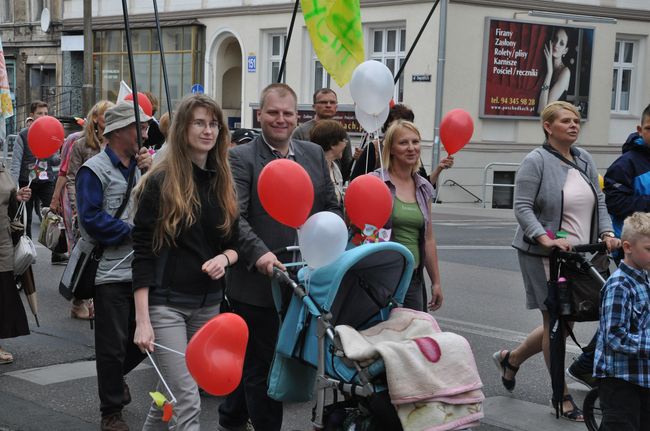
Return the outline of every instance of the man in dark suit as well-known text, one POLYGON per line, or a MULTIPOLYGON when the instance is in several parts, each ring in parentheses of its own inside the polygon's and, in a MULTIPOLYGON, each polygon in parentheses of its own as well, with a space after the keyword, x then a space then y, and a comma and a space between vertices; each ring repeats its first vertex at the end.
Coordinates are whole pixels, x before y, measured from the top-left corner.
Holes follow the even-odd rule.
POLYGON ((229 277, 227 293, 232 311, 243 317, 249 327, 249 337, 242 380, 239 386, 219 407, 219 431, 235 431, 246 430, 246 422, 250 418, 256 431, 280 431, 282 422, 282 403, 267 397, 267 379, 276 343, 279 326, 278 314, 273 303, 270 278, 274 267, 284 268, 272 250, 297 244, 296 230, 274 220, 262 207, 257 189, 258 178, 265 165, 278 158, 288 158, 300 164, 308 172, 314 187, 314 201, 312 213, 329 210, 341 214, 322 149, 314 143, 290 139, 297 124, 297 98, 295 92, 286 84, 271 84, 262 91, 258 119, 261 124, 262 134, 249 143, 230 149, 230 162, 237 189, 240 208, 240 261, 232 267, 229 277))

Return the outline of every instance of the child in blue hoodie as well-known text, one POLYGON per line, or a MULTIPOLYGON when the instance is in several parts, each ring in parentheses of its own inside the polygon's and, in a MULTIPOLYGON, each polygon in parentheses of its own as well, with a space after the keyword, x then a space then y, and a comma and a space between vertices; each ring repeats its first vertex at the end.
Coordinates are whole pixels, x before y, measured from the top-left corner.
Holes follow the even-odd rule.
POLYGON ((620 238, 623 220, 635 212, 650 212, 650 104, 642 112, 641 123, 637 128, 637 132, 630 135, 623 147, 623 153, 609 168, 604 177, 606 201, 607 207, 612 219, 615 235, 620 238))

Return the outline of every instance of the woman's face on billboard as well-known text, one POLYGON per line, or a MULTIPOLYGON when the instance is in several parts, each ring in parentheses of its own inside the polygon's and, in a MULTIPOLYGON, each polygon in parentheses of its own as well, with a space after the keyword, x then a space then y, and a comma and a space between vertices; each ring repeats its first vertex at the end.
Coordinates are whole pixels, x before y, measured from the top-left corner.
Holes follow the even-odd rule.
POLYGON ((553 49, 552 53, 553 57, 561 57, 567 53, 568 49, 567 44, 568 46, 568 35, 564 29, 558 29, 554 34, 552 43, 553 49))

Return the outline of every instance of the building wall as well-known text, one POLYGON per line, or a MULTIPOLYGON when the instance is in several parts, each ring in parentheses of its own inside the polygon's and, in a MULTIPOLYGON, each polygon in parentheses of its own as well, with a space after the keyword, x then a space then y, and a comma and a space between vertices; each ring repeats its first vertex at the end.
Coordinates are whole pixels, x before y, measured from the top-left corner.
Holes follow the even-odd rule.
MULTIPOLYGON (((514 171, 517 166, 498 166, 487 170, 487 181, 483 179, 484 168, 490 163, 517 163, 533 148, 541 143, 543 134, 538 120, 480 118, 480 110, 486 17, 560 25, 573 25, 594 28, 594 36, 588 118, 583 123, 579 144, 590 151, 601 168, 606 168, 620 152, 620 146, 628 133, 634 130, 641 111, 650 101, 650 84, 644 73, 650 67, 650 1, 640 0, 449 0, 443 113, 457 107, 467 110, 475 120, 475 131, 471 141, 456 157, 456 167, 445 172, 442 181, 451 180, 481 197, 483 182, 493 182, 493 171, 514 171), (637 41, 637 54, 629 112, 613 115, 610 109, 614 51, 617 37, 624 37, 637 41), (527 16, 530 9, 617 18, 616 24, 586 23, 527 16)), ((241 116, 242 127, 251 127, 253 120, 253 104, 257 102, 260 90, 268 83, 269 33, 287 31, 294 2, 274 0, 190 0, 182 2, 166 0, 158 2, 162 18, 169 20, 197 19, 205 28, 204 84, 207 92, 219 101, 228 100, 227 116, 241 116), (241 58, 241 89, 234 77, 223 81, 223 76, 232 77, 238 67, 232 61, 241 58), (257 61, 255 72, 247 72, 247 59, 253 55, 257 61), (242 105, 239 110, 232 106, 239 90, 242 105)), ((439 16, 437 11, 428 25, 405 70, 404 101, 413 108, 424 138, 423 161, 429 166, 434 132, 434 110, 439 16), (411 76, 416 75, 431 75, 431 82, 411 82, 411 76)), ((362 0, 362 18, 367 49, 371 46, 370 36, 373 29, 391 26, 406 27, 406 49, 410 47, 433 2, 412 0, 362 0)), ((311 46, 302 15, 297 17, 286 66, 286 82, 298 92, 301 108, 311 105, 313 64, 311 46)), ((96 0, 94 4, 94 23, 122 25, 120 2, 96 0)), ((64 0, 64 21, 67 26, 80 28, 82 0, 64 0)), ((472 202, 476 199, 459 187, 447 184, 441 187, 440 199, 449 202, 472 202)), ((134 19, 153 21, 151 4, 130 0, 130 12, 134 19)), ((331 86, 338 94, 340 103, 349 107, 353 102, 347 88, 339 88, 333 81, 331 86)), ((491 190, 488 186, 487 201, 491 200, 491 190)))

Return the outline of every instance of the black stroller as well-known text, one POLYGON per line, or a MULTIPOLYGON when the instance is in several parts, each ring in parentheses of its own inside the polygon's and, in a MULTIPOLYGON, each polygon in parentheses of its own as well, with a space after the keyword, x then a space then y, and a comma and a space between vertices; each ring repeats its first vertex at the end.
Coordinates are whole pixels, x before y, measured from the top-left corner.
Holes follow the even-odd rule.
MULTIPOLYGON (((580 347, 574 335, 570 322, 599 321, 600 297, 600 292, 609 274, 609 267, 610 259, 606 252, 606 243, 576 245, 572 250, 567 252, 555 248, 549 257, 550 265, 550 279, 548 283, 548 296, 545 302, 550 314, 550 350, 551 358, 550 371, 553 391, 552 402, 558 418, 561 412, 565 379, 564 375, 566 334, 580 347), (594 254, 589 259, 585 254, 594 254)), ((594 417, 594 401, 593 395, 585 400, 592 403, 584 409, 585 419, 588 428, 598 419, 594 417)))

